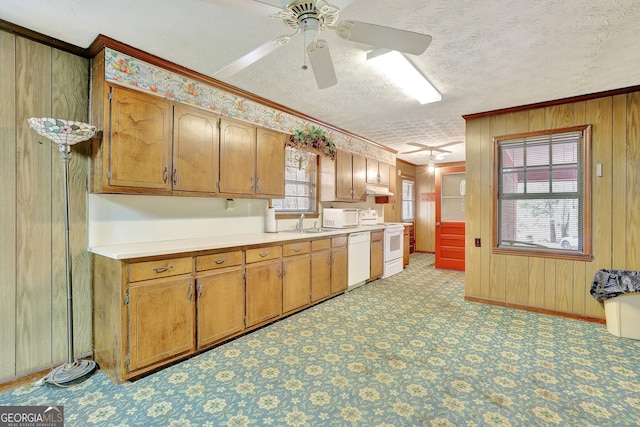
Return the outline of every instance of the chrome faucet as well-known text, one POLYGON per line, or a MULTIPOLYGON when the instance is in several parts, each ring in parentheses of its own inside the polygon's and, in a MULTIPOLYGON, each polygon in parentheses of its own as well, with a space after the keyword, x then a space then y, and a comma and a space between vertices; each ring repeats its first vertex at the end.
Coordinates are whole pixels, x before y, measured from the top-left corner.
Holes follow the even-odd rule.
POLYGON ((303 212, 300 216, 298 225, 298 229, 302 230, 303 228, 303 223, 305 216, 303 212))

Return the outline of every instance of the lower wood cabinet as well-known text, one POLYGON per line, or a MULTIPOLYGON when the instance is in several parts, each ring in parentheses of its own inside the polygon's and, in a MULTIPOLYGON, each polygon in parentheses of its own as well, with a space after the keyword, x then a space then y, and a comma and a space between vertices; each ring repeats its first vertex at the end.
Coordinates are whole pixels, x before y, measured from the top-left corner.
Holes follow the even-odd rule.
POLYGON ((277 317, 282 314, 282 264, 280 259, 246 266, 246 326, 248 327, 256 325, 277 317))
POLYGON ((370 256, 370 276, 369 280, 374 280, 381 277, 384 273, 384 238, 383 240, 384 232, 382 231, 371 231, 370 256))
POLYGON ((121 260, 93 255, 93 314, 94 358, 104 373, 114 382, 119 383, 138 377, 184 358, 283 316, 305 308, 314 303, 347 290, 347 236, 340 236, 258 247, 234 248, 223 251, 204 251, 180 255, 121 260))
POLYGON ((332 238, 332 250, 331 279, 331 295, 335 295, 342 292, 346 291, 348 287, 348 267, 347 236, 341 236, 332 238))
POLYGON ((127 306, 129 353, 127 363, 129 371, 136 371, 182 354, 186 354, 194 350, 195 311, 193 303, 194 293, 192 278, 179 279, 137 284, 129 287, 125 301, 127 306))
POLYGON ((240 333, 244 330, 245 300, 244 271, 242 267, 238 266, 214 271, 207 275, 196 278, 197 302, 197 348, 202 349, 223 339, 240 333))
POLYGON ((298 242, 289 244, 283 246, 283 298, 282 312, 285 314, 309 305, 310 301, 310 291, 311 265, 309 252, 310 246, 310 242, 298 242))
POLYGON ((328 298, 331 294, 331 266, 332 262, 331 245, 331 238, 316 240, 311 242, 311 302, 316 302, 328 298))

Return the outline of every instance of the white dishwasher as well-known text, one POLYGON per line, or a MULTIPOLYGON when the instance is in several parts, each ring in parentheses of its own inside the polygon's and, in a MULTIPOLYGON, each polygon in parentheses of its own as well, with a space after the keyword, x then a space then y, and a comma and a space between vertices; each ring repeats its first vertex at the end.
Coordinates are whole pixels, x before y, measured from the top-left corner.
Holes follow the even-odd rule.
POLYGON ((370 276, 370 231, 364 231, 362 232, 355 232, 348 235, 348 289, 350 290, 356 287, 363 285, 370 276))

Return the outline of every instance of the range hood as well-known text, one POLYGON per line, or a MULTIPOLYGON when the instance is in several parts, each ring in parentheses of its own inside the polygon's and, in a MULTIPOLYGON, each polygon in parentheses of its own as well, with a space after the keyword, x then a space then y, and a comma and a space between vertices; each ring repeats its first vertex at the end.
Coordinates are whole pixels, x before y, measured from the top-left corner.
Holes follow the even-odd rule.
POLYGON ((367 185, 366 190, 366 194, 368 195, 383 196, 392 196, 395 195, 391 192, 390 192, 388 188, 383 186, 369 185, 367 185))

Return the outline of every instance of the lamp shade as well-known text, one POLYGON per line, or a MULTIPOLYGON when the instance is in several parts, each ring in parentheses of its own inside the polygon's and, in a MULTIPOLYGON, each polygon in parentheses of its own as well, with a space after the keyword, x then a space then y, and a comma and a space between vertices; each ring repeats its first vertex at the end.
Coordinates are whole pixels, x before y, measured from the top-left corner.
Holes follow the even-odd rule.
POLYGON ((95 135, 96 126, 81 122, 50 118, 29 118, 28 121, 30 127, 40 135, 49 139, 59 145, 73 145, 91 138, 95 135))

